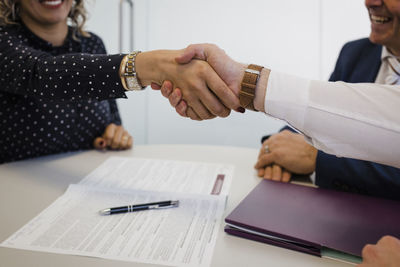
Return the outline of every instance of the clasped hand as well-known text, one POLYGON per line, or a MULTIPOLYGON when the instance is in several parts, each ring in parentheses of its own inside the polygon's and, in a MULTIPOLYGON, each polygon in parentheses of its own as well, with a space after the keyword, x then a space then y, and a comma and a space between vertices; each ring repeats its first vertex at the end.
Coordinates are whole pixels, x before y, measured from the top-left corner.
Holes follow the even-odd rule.
POLYGON ((162 73, 156 79, 146 78, 145 72, 138 72, 138 76, 144 85, 151 84, 153 89, 161 89, 163 96, 167 97, 172 105, 181 116, 189 117, 194 120, 201 120, 214 118, 215 116, 225 117, 229 115, 231 109, 244 111, 240 107, 238 95, 239 96, 240 83, 246 66, 231 59, 223 50, 212 44, 198 44, 189 46, 185 49, 176 51, 156 51, 143 53, 138 56, 137 62, 139 70, 141 68, 140 61, 146 56, 157 57, 157 62, 162 62, 152 73, 162 73), (150 53, 158 53, 158 55, 150 55, 150 53))

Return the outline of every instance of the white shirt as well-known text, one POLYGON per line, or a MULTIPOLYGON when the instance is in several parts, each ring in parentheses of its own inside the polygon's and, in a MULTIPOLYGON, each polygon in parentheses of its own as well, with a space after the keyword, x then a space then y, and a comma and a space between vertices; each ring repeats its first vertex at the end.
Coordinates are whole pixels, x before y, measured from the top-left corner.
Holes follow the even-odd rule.
POLYGON ((385 60, 386 58, 391 57, 395 57, 392 53, 388 51, 388 49, 384 46, 382 49, 381 58, 381 62, 382 62, 378 73, 376 78, 375 83, 381 84, 385 84, 386 82, 386 77, 390 75, 391 74, 391 70, 387 60, 385 60))
POLYGON ((284 120, 310 138, 310 142, 318 149, 337 156, 367 160, 393 166, 400 167, 400 86, 365 83, 326 82, 309 80, 281 73, 272 70, 269 77, 264 106, 267 114, 284 120))

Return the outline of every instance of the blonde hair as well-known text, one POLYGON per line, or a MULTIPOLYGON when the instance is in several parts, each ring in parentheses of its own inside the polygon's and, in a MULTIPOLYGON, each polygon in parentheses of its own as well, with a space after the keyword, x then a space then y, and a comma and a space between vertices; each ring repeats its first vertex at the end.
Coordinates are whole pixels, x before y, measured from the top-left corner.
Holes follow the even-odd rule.
MULTIPOLYGON (((68 16, 72 26, 74 27, 73 38, 77 40, 76 32, 83 36, 88 37, 91 35, 83 29, 87 16, 87 12, 84 6, 84 0, 74 0, 72 7, 68 16)), ((19 16, 19 9, 18 5, 17 0, 0 0, 0 26, 10 25, 15 24, 19 24, 20 19, 19 16)))

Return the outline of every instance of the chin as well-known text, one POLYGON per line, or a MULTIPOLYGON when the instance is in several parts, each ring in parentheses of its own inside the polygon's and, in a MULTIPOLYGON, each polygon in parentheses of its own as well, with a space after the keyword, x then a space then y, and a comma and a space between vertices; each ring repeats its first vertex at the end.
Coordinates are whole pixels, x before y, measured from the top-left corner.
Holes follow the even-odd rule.
POLYGON ((369 37, 369 39, 372 43, 377 44, 382 44, 381 40, 375 36, 371 34, 369 37))
POLYGON ((387 46, 391 39, 391 34, 385 33, 387 34, 379 33, 378 33, 374 31, 373 30, 370 34, 369 39, 372 43, 387 46))

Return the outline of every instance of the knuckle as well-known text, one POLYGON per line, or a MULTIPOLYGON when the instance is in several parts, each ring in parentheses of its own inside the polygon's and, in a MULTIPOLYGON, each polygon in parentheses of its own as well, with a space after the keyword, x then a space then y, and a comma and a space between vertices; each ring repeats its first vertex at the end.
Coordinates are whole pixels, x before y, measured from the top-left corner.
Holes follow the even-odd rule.
POLYGON ((112 139, 113 135, 112 132, 108 131, 106 131, 104 137, 106 139, 112 139))
POLYGON ((362 250, 362 257, 365 258, 370 256, 374 254, 375 250, 375 246, 370 244, 366 244, 362 250))
POLYGON ((397 239, 391 236, 387 235, 386 235, 382 237, 379 241, 380 244, 381 242, 387 244, 393 245, 399 242, 397 239))
POLYGON ((187 49, 191 50, 196 48, 196 45, 195 44, 191 44, 187 46, 187 49))
POLYGON ((198 61, 197 66, 196 66, 198 74, 202 77, 206 76, 208 72, 209 69, 208 68, 205 62, 202 61, 198 61))

